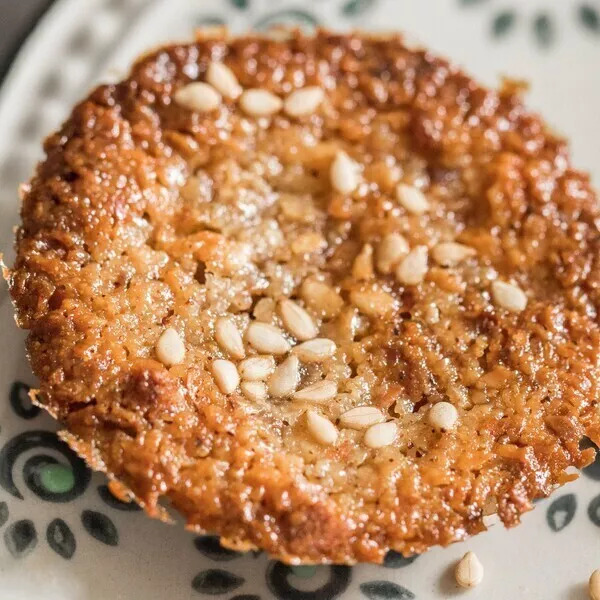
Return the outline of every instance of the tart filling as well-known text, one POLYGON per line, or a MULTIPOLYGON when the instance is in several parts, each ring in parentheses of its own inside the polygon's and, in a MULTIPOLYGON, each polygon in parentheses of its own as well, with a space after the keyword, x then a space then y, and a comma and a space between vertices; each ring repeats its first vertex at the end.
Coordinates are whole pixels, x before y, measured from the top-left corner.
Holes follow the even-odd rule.
POLYGON ((30 330, 27 349, 41 384, 40 402, 66 425, 65 437, 92 465, 124 484, 151 515, 165 515, 158 501, 165 496, 195 530, 220 533, 227 545, 238 548, 259 547, 289 562, 379 562, 390 548, 410 554, 482 531, 484 514, 495 511, 508 526, 516 523, 531 501, 573 478, 565 469, 590 463, 594 453, 578 446, 585 434, 598 442, 599 210, 587 177, 570 167, 564 144, 507 87, 497 92, 483 89, 446 61, 404 46, 401 38, 319 32, 314 38, 295 33, 285 43, 258 37, 198 39, 196 43, 166 47, 140 59, 125 82, 96 89, 46 143, 47 157, 25 192, 15 268, 8 275, 20 325, 30 330))

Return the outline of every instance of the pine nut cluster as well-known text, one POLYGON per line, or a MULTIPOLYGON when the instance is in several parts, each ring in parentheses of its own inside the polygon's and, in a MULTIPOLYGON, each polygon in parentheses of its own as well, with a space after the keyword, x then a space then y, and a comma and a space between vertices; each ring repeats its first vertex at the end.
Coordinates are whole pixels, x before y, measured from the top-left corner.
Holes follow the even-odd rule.
MULTIPOLYGON (((362 431, 364 445, 374 449, 393 444, 398 434, 398 421, 376 406, 360 405, 344 411, 334 421, 326 417, 327 405, 338 397, 338 383, 332 379, 302 381, 307 368, 333 360, 338 350, 335 341, 320 334, 319 324, 310 311, 318 305, 325 319, 339 314, 346 302, 331 286, 308 277, 299 288, 301 301, 284 296, 277 301, 267 297, 260 299, 253 308, 254 319, 241 329, 231 316, 219 316, 214 323, 214 340, 225 357, 213 360, 210 369, 217 387, 224 394, 240 393, 251 402, 262 403, 272 398, 314 404, 305 414, 305 426, 315 440, 324 445, 333 445, 338 441, 339 428, 362 431), (272 322, 271 316, 276 313, 278 326, 272 322)), ((424 284, 433 265, 451 269, 469 261, 476 263, 477 249, 454 240, 411 244, 401 231, 393 231, 362 245, 350 266, 350 275, 362 285, 353 288, 348 295, 349 302, 359 314, 378 319, 392 315, 398 306, 389 286, 378 285, 377 278, 394 281, 394 285, 409 288, 424 284)), ((206 71, 206 81, 192 82, 178 89, 174 95, 175 102, 187 110, 202 113, 217 111, 225 101, 237 103, 243 114, 258 119, 270 118, 282 112, 291 119, 301 119, 317 112, 326 99, 325 90, 318 86, 308 86, 294 90, 283 98, 266 89, 255 87, 244 89, 231 69, 222 62, 211 62, 206 71)), ((351 148, 339 148, 333 153, 329 167, 329 184, 333 194, 351 198, 359 194, 367 167, 355 159, 351 148)), ((413 219, 424 219, 437 208, 420 186, 400 182, 393 185, 393 198, 402 214, 413 219)), ((527 306, 528 296, 514 283, 497 279, 490 282, 489 295, 499 309, 514 313, 522 312, 527 306)), ((167 366, 181 364, 185 357, 184 339, 174 328, 167 328, 156 343, 156 356, 167 366)), ((452 430, 459 423, 460 413, 452 402, 442 401, 431 404, 425 419, 432 430, 443 434, 452 430)), ((328 244, 318 231, 303 233, 290 242, 291 253, 301 256, 319 251, 328 244)), ((279 199, 281 212, 293 220, 312 222, 311 205, 283 196, 279 199)), ((441 312, 432 304, 424 316, 428 324, 439 322, 441 312)), ((243 257, 237 262, 230 256, 233 268, 244 263, 243 257)))
POLYGON ((206 82, 192 82, 178 89, 174 95, 174 99, 180 105, 194 112, 205 113, 217 110, 223 104, 223 98, 232 101, 238 101, 243 112, 252 117, 270 117, 283 110, 288 117, 298 118, 307 116, 315 112, 325 97, 324 90, 316 86, 309 86, 293 91, 283 100, 278 96, 262 88, 250 88, 245 90, 241 87, 235 74, 228 66, 221 62, 212 61, 208 66, 206 74, 206 82))
MULTIPOLYGON (((293 402, 309 403, 315 408, 307 410, 305 424, 308 431, 315 440, 324 445, 335 444, 338 438, 338 427, 364 431, 363 441, 367 447, 375 449, 392 444, 396 438, 397 426, 393 421, 387 421, 383 411, 373 406, 360 406, 346 411, 340 415, 337 426, 319 411, 338 395, 338 385, 334 380, 326 379, 302 385, 302 366, 323 362, 335 356, 337 346, 333 340, 319 336, 319 328, 307 310, 296 301, 286 298, 277 303, 277 311, 285 328, 256 320, 251 322, 243 335, 231 317, 225 316, 217 318, 214 325, 214 338, 226 358, 212 360, 211 372, 218 389, 224 394, 232 394, 239 390, 250 401, 263 402, 269 399, 288 399, 293 402)), ((176 330, 169 328, 162 335, 157 346, 157 356, 167 365, 177 364, 184 359, 184 343, 176 330)))

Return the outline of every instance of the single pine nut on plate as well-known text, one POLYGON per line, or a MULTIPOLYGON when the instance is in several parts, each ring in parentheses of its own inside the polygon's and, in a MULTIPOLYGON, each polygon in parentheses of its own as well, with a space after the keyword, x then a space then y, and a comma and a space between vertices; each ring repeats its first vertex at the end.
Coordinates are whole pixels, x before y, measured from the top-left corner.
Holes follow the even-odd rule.
POLYGON ((492 294, 495 304, 511 312, 518 313, 523 311, 527 307, 528 298, 521 288, 515 285, 498 280, 492 282, 492 294))
POLYGON ((288 332, 301 341, 306 341, 316 337, 319 332, 312 318, 306 310, 290 299, 285 299, 280 302, 280 312, 284 326, 288 332))
POLYGON ((167 366, 179 364, 185 359, 185 346, 183 341, 177 331, 172 328, 167 328, 160 336, 156 345, 156 355, 161 362, 167 366))
POLYGON ((220 347, 229 354, 232 358, 241 359, 245 357, 245 350, 242 337, 234 322, 229 317, 219 317, 215 323, 215 339, 220 347))
POLYGON ((317 86, 308 86, 304 88, 296 90, 289 94, 285 100, 283 108, 285 113, 292 117, 299 117, 309 115, 314 113, 324 99, 324 90, 317 86))
POLYGON ((242 379, 250 381, 261 381, 266 379, 275 371, 275 361, 273 356, 269 355, 263 356, 254 356, 241 361, 238 366, 238 370, 242 379))
POLYGON ((385 236, 381 241, 378 247, 377 256, 377 261, 376 265, 378 270, 384 274, 388 274, 392 272, 394 266, 398 264, 403 257, 409 253, 410 249, 409 245, 405 238, 400 233, 392 233, 385 236))
POLYGON ((420 215, 429 210, 429 203, 422 191, 412 186, 403 183, 399 183, 396 188, 396 196, 399 203, 409 212, 416 215, 420 215))
POLYGON ((367 447, 374 449, 385 447, 393 443, 396 437, 398 429, 396 423, 392 421, 373 424, 366 431, 364 437, 364 442, 367 447))
POLYGON ((600 570, 596 568, 592 573, 589 579, 588 588, 590 600, 600 600, 600 570))
POLYGON ((273 115, 281 110, 283 103, 279 97, 264 89, 252 88, 243 92, 239 100, 242 110, 250 116, 257 117, 268 117, 273 115))
POLYGON ((457 583, 464 588, 471 588, 480 584, 483 579, 484 574, 484 570, 483 566, 474 552, 468 551, 460 560, 456 565, 455 576, 457 583))
POLYGON ((458 419, 458 413, 456 408, 451 403, 442 401, 435 404, 430 408, 427 417, 431 426, 438 430, 445 431, 452 429, 455 425, 458 419))
POLYGON ((239 384, 240 380, 239 374, 234 363, 228 360, 217 359, 212 362, 211 369, 215 380, 222 393, 229 394, 235 390, 239 384))
POLYGON ((396 279, 401 283, 405 285, 416 285, 422 282, 428 270, 428 250, 426 246, 417 246, 411 250, 405 258, 401 261, 396 270, 396 279))
POLYGON ((330 171, 330 177, 331 183, 334 189, 341 194, 347 195, 352 193, 357 187, 359 182, 358 167, 356 163, 350 158, 346 152, 342 151, 338 151, 332 163, 330 171))
POLYGON ((440 266, 449 267, 454 266, 467 259, 475 255, 476 251, 471 247, 455 242, 443 242, 434 247, 431 252, 432 257, 440 266))
POLYGON ((275 370, 269 379, 268 386, 270 395, 276 398, 284 398, 293 394, 296 390, 299 384, 300 378, 300 365, 298 357, 291 355, 277 366, 275 370))
POLYGON ((221 103, 221 96, 217 90, 209 84, 202 82, 193 82, 181 88, 175 92, 174 97, 176 103, 190 110, 198 112, 209 112, 218 108, 221 103))
POLYGON ((321 403, 334 398, 337 393, 337 383, 329 380, 323 380, 303 388, 294 393, 292 397, 294 400, 321 403))
POLYGON ((238 98, 243 91, 235 75, 231 69, 223 63, 212 61, 209 65, 206 77, 207 82, 225 97, 232 100, 238 98))
POLYGON ((293 352, 304 362, 320 362, 332 356, 336 350, 336 344, 332 340, 325 338, 315 338, 315 339, 304 342, 294 347, 293 352))
POLYGON ((250 400, 255 401, 261 401, 267 399, 268 395, 267 387, 265 383, 261 381, 243 381, 240 385, 241 390, 245 397, 250 400))
POLYGON ((331 445, 336 442, 338 435, 338 431, 334 424, 328 419, 312 410, 306 411, 307 424, 309 431, 315 439, 315 440, 324 445, 331 445))
POLYGON ((347 428, 359 430, 368 428, 385 420, 385 418, 381 410, 373 406, 360 406, 349 410, 342 414, 339 419, 340 426, 347 428))
POLYGON ((282 331, 276 326, 266 323, 254 321, 250 324, 247 330, 246 335, 247 341, 258 351, 267 354, 281 355, 286 353, 292 348, 284 336, 282 331))

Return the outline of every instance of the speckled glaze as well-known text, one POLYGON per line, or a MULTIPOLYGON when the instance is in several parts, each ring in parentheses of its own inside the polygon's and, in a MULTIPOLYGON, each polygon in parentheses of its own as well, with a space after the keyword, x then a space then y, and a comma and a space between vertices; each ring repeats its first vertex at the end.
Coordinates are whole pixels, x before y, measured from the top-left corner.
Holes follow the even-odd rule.
MULTIPOLYGON (((502 600, 509 597, 584 600, 586 579, 597 564, 600 547, 600 467, 592 464, 580 479, 539 504, 519 528, 507 532, 499 525, 475 539, 410 560, 389 554, 384 566, 293 568, 270 561, 262 554, 241 555, 222 549, 214 538, 198 538, 179 529, 148 521, 131 505, 116 499, 104 480, 91 474, 50 432, 54 425, 28 402, 26 381, 34 386, 22 350, 23 337, 13 325, 6 289, 0 298, 5 340, 0 376, 5 401, 0 416, 0 579, 7 598, 19 600, 44 599, 158 598, 274 598, 297 600, 421 598, 435 600, 462 595, 451 574, 456 561, 468 549, 476 551, 487 573, 481 586, 468 593, 469 597, 502 600), (111 573, 111 577, 98 577, 99 572, 111 573)), ((5 133, 0 141, 0 220, 2 248, 11 264, 11 228, 17 221, 16 184, 27 177, 39 153, 40 139, 58 124, 78 97, 84 95, 92 83, 120 72, 138 52, 161 41, 188 36, 191 25, 226 22, 235 30, 265 26, 278 21, 348 27, 398 28, 453 59, 490 84, 502 73, 525 78, 531 82, 530 103, 573 142, 574 163, 593 172, 597 182, 600 124, 594 117, 600 97, 600 81, 592 75, 600 54, 597 9, 595 2, 525 1, 507 17, 497 0, 417 2, 319 0, 299 8, 295 3, 253 0, 157 2, 95 0, 86 4, 63 0, 53 8, 23 51, 0 95, 0 119, 5 133)))

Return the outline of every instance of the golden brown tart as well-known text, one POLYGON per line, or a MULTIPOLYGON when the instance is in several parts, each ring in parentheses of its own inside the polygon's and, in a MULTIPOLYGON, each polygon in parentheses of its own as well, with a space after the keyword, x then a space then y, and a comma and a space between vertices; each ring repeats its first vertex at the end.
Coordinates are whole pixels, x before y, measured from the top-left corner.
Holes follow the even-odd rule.
POLYGON ((400 37, 321 32, 309 37, 293 31, 285 42, 259 37, 200 36, 194 43, 167 46, 141 58, 122 83, 97 87, 44 146, 47 156, 24 191, 15 267, 7 273, 20 327, 30 330, 27 345, 32 366, 41 383, 37 398, 65 427, 64 437, 87 461, 129 490, 150 515, 165 517, 162 500, 183 514, 191 530, 216 532, 230 548, 260 548, 283 560, 299 563, 381 561, 389 548, 410 555, 484 530, 483 515, 496 512, 508 527, 541 496, 575 477, 568 468, 589 464, 595 451, 579 449, 584 435, 600 442, 598 410, 600 274, 600 212, 587 176, 571 167, 565 143, 524 107, 514 85, 494 91, 483 88, 443 59, 405 46, 400 37))

